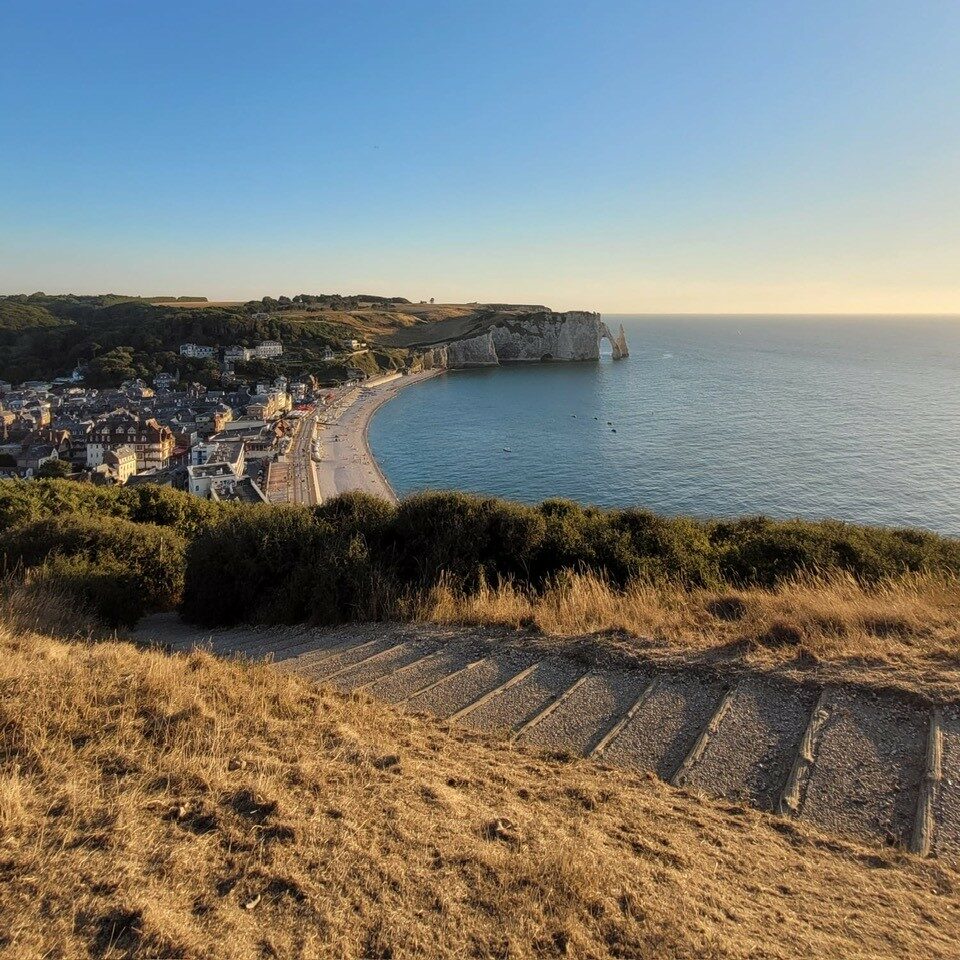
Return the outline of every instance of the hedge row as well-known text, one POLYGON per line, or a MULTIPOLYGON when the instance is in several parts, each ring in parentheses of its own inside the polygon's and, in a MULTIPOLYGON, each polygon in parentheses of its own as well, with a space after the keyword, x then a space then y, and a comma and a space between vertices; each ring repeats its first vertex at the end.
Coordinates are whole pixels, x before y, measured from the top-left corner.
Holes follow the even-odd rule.
POLYGON ((443 577, 466 589, 505 578, 538 589, 566 570, 596 573, 621 586, 636 578, 691 586, 750 585, 770 586, 803 572, 848 573, 866 582, 919 570, 960 575, 960 541, 923 532, 864 527, 835 522, 776 521, 758 517, 728 522, 702 522, 687 518, 666 518, 641 510, 602 510, 553 499, 535 507, 457 493, 432 493, 411 497, 396 507, 366 495, 350 494, 311 510, 292 508, 234 512, 200 533, 188 547, 182 614, 197 623, 344 621, 375 612, 379 595, 428 589, 443 577))

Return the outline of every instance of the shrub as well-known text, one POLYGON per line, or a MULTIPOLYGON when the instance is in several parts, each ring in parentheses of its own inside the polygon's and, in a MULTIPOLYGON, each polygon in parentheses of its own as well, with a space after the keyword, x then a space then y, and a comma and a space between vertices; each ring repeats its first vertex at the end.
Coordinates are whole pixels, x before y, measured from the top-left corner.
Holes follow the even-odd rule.
POLYGON ((427 493, 409 498, 397 507, 361 494, 337 498, 311 511, 295 508, 236 511, 199 535, 189 549, 183 613, 200 623, 339 621, 379 615, 381 594, 398 597, 426 592, 440 584, 456 591, 473 591, 483 584, 511 581, 521 590, 543 590, 570 571, 595 575, 621 589, 636 580, 689 587, 774 586, 803 574, 848 574, 867 582, 912 571, 960 574, 960 541, 915 531, 890 531, 834 522, 774 521, 762 518, 710 523, 684 518, 664 518, 643 510, 606 511, 556 499, 534 507, 459 493, 427 493))
POLYGON ((269 510, 241 512, 228 517, 191 542, 187 552, 187 573, 181 610, 187 618, 197 623, 226 624, 262 620, 262 610, 269 605, 276 609, 276 598, 283 594, 287 607, 282 616, 277 610, 276 619, 289 622, 306 619, 309 614, 310 583, 325 558, 319 549, 318 526, 309 510, 279 506, 269 510))
POLYGON ((761 517, 716 524, 712 536, 721 575, 728 581, 742 585, 772 586, 803 573, 826 574, 846 572, 863 582, 870 582, 911 572, 960 573, 960 541, 914 530, 895 530, 859 526, 832 521, 815 523, 797 520, 780 522, 761 517))
POLYGON ((34 571, 31 581, 32 587, 48 585, 60 594, 69 596, 106 626, 114 628, 134 626, 143 615, 152 611, 144 605, 141 592, 141 584, 137 576, 122 564, 114 560, 91 561, 83 557, 55 555, 34 571))
POLYGON ((425 493, 407 499, 397 509, 391 529, 391 556, 397 574, 403 582, 425 587, 433 586, 444 575, 460 587, 469 589, 498 578, 530 578, 533 565, 546 533, 546 523, 535 509, 510 502, 459 493, 425 493))
POLYGON ((65 480, 0 480, 0 530, 29 521, 72 513, 93 517, 119 517, 139 523, 149 523, 172 528, 184 536, 192 537, 231 513, 252 508, 226 503, 217 503, 166 487, 143 485, 132 487, 105 487, 65 480))
POLYGON ((608 532, 597 548, 598 565, 617 584, 622 586, 634 579, 644 579, 653 582, 671 581, 692 587, 702 587, 716 584, 720 578, 719 569, 705 524, 686 517, 667 518, 642 510, 622 510, 608 514, 608 532))
POLYGON ((192 538, 228 515, 244 508, 234 504, 212 501, 166 487, 151 485, 140 485, 122 491, 119 499, 126 516, 136 523, 147 523, 171 527, 187 538, 192 538))
POLYGON ((118 507, 117 491, 111 488, 100 487, 63 480, 0 480, 0 530, 5 530, 15 525, 48 517, 81 511, 100 516, 122 516, 122 509, 118 507))
POLYGON ((95 518, 70 514, 21 524, 5 532, 0 548, 0 562, 5 570, 42 568, 41 576, 54 580, 63 578, 62 584, 88 605, 107 623, 113 625, 131 625, 144 614, 171 607, 178 602, 182 590, 185 564, 184 540, 175 532, 152 525, 105 517, 95 518))

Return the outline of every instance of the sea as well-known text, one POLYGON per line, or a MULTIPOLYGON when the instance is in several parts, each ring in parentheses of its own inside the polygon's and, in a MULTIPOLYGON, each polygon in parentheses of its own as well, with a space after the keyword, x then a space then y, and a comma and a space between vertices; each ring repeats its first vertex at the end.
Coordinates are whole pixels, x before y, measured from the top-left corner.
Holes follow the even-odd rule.
POLYGON ((607 353, 598 363, 542 363, 452 372, 402 391, 376 414, 369 431, 371 448, 399 496, 426 489, 469 490, 530 503, 557 496, 600 506, 640 506, 662 514, 709 518, 765 514, 772 517, 835 518, 866 524, 919 527, 960 536, 960 317, 603 315, 613 332, 622 321, 632 355, 615 363, 607 353))

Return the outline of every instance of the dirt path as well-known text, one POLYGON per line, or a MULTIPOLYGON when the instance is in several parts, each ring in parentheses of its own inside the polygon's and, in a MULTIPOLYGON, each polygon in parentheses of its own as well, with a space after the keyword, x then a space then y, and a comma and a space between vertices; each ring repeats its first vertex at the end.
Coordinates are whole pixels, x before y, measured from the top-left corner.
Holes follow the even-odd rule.
POLYGON ((133 639, 182 651, 206 646, 219 655, 274 659, 280 669, 289 669, 348 692, 361 689, 406 709, 424 712, 538 748, 569 753, 609 765, 650 770, 679 787, 800 818, 828 831, 906 847, 920 853, 960 859, 960 740, 957 705, 930 710, 900 696, 836 687, 822 689, 747 675, 725 680, 714 675, 595 664, 504 636, 503 632, 412 624, 358 624, 335 629, 246 627, 208 631, 187 627, 171 614, 144 620, 133 639))

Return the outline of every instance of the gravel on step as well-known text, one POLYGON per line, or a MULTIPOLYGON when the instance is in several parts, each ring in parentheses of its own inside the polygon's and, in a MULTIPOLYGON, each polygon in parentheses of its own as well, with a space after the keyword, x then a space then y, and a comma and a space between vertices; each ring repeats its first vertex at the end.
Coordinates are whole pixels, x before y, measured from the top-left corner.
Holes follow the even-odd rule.
POLYGON ((534 717, 581 676, 584 670, 583 666, 565 658, 552 658, 539 664, 532 674, 508 690, 479 707, 464 718, 463 724, 485 730, 505 732, 515 730, 534 717))
POLYGON ((801 687, 791 687, 761 680, 743 680, 732 692, 729 708, 709 742, 703 755, 686 776, 684 785, 730 800, 745 801, 766 810, 776 809, 806 727, 816 696, 815 692, 801 687))
POLYGON ((438 716, 447 717, 468 705, 488 691, 505 682, 521 671, 534 664, 538 658, 533 655, 511 650, 503 650, 492 655, 472 669, 456 675, 429 690, 415 696, 408 702, 411 710, 430 712, 438 716))
POLYGON ((270 654, 281 644, 288 640, 291 630, 289 626, 258 626, 250 628, 247 632, 237 632, 235 636, 231 638, 228 648, 224 651, 226 655, 235 656, 244 656, 250 659, 260 659, 270 654))
POLYGON ((330 647, 337 643, 342 643, 342 638, 337 639, 327 636, 327 631, 319 631, 315 628, 289 627, 272 638, 269 645, 263 644, 253 648, 247 648, 247 655, 270 659, 274 662, 289 658, 307 650, 330 647))
POLYGON ((662 779, 669 780, 676 772, 715 710, 723 690, 719 682, 709 680, 701 680, 691 676, 660 674, 652 694, 603 753, 603 762, 618 766, 654 770, 662 779))
POLYGON ((833 832, 870 836, 891 842, 908 843, 912 833, 924 760, 927 725, 925 712, 891 697, 881 699, 868 692, 831 691, 828 717, 814 747, 814 764, 800 811, 801 818, 833 832))
POLYGON ((282 666, 312 679, 321 681, 328 676, 397 645, 400 641, 392 636, 384 636, 372 641, 360 636, 355 643, 350 643, 342 648, 338 648, 332 653, 321 651, 313 651, 283 662, 282 666))
POLYGON ((563 750, 584 756, 635 702, 648 682, 648 677, 639 671, 625 670, 600 670, 587 676, 583 683, 550 714, 523 733, 520 742, 552 750, 563 750))
POLYGON ((137 643, 161 646, 168 646, 173 649, 181 649, 191 644, 194 639, 194 631, 184 625, 178 616, 174 613, 159 613, 142 619, 129 634, 131 640, 137 643))
POLYGON ((348 691, 376 680, 408 665, 438 649, 435 644, 405 642, 401 640, 402 646, 396 647, 383 655, 371 660, 358 663, 331 680, 332 684, 343 691, 348 691))
POLYGON ((440 652, 436 657, 405 669, 401 668, 379 679, 368 688, 371 695, 395 703, 405 700, 431 684, 436 682, 486 655, 486 649, 475 646, 451 644, 444 648, 440 648, 440 652))
POLYGON ((960 707, 954 706, 941 711, 941 778, 937 787, 933 806, 934 812, 933 850, 939 856, 960 860, 960 707))
POLYGON ((219 644, 230 644, 239 633, 249 630, 247 626, 238 630, 206 629, 185 625, 174 612, 150 616, 142 620, 130 634, 131 639, 138 643, 167 647, 176 652, 186 652, 198 648, 216 649, 219 644))

